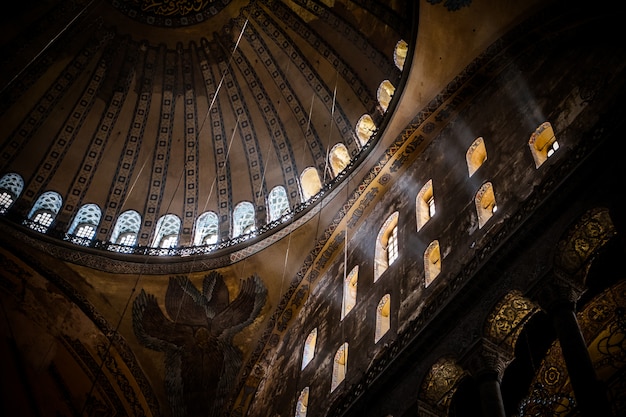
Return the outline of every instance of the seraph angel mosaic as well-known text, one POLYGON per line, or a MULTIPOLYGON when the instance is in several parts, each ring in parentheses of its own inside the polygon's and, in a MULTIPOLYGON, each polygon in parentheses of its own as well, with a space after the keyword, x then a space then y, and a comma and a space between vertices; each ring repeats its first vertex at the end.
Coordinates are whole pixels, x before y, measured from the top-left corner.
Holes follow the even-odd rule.
POLYGON ((147 348, 165 353, 165 387, 174 417, 216 416, 220 414, 234 386, 243 361, 242 352, 232 343, 234 335, 252 323, 259 314, 266 300, 267 290, 260 278, 256 274, 242 281, 238 295, 230 303, 228 289, 221 275, 216 272, 211 272, 203 278, 202 292, 185 276, 170 277, 165 297, 166 316, 158 305, 156 297, 142 290, 133 302, 133 327, 138 340, 147 348))

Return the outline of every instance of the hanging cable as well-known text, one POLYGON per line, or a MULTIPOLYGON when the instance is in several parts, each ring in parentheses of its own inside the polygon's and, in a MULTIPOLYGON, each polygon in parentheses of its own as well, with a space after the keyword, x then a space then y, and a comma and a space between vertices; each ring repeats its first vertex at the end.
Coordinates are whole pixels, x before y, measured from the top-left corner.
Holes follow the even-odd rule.
MULTIPOLYGON (((241 114, 238 114, 232 134, 230 136, 224 158, 224 162, 220 168, 218 163, 215 176, 211 182, 209 193, 206 197, 202 211, 205 212, 209 205, 210 200, 213 194, 217 179, 225 172, 232 147, 233 142, 239 127, 241 114)), ((228 63, 225 70, 222 74, 220 80, 211 100, 207 111, 198 131, 198 137, 199 137, 205 123, 208 118, 213 107, 225 78, 228 73, 235 53, 248 23, 248 17, 244 23, 244 24, 229 58, 228 63)), ((194 271, 197 259, 200 254, 195 254, 190 261, 188 270, 190 273, 194 271)), ((177 323, 183 305, 181 300, 175 315, 173 318, 174 323, 177 323)))
POLYGON ((249 20, 247 17, 229 58, 225 70, 222 74, 214 95, 211 100, 208 110, 200 125, 198 132, 198 136, 201 133, 209 114, 212 109, 214 104, 225 78, 226 74, 229 72, 230 66, 243 34, 247 26, 249 20))
MULTIPOLYGON (((259 190, 258 191, 259 195, 263 191, 262 187, 265 182, 266 174, 269 163, 266 163, 263 168, 262 178, 259 190)), ((268 148, 266 154, 270 154, 273 141, 271 138, 268 142, 268 148)), ((279 119, 280 115, 280 109, 283 102, 279 102, 276 111, 276 115, 279 119)), ((286 79, 289 72, 290 65, 290 61, 287 61, 287 65, 285 73, 285 77, 286 79)), ((274 133, 270 131, 269 134, 271 135, 274 133)), ((271 220, 271 216, 268 222, 268 224, 271 220)), ((280 165, 280 157, 278 162, 280 165)), ((270 207, 271 209, 271 204, 270 207)))
MULTIPOLYGON (((103 368, 107 360, 110 355, 110 351, 112 347, 114 338, 119 332, 122 322, 125 317, 135 293, 143 276, 143 271, 145 268, 151 255, 149 254, 145 254, 143 263, 139 270, 139 271, 116 324, 113 329, 110 336, 107 336, 108 342, 103 354, 102 359, 98 368, 97 373, 94 378, 80 414, 83 416, 95 389, 98 379, 103 372, 103 368)), ((180 187, 185 170, 181 170, 181 174, 179 175, 175 190, 172 195, 166 207, 166 212, 169 212, 175 196, 180 187)), ((138 180, 143 170, 143 165, 136 179, 127 196, 125 202, 130 196, 134 186, 138 180)), ((153 229, 149 236, 149 241, 152 241, 159 230, 153 229)), ((182 303, 178 311, 180 312, 182 305, 182 303)))
MULTIPOLYGON (((351 289, 346 285, 351 285, 345 281, 347 281, 347 275, 348 265, 347 261, 348 257, 348 221, 345 222, 344 237, 343 269, 342 296, 342 316, 344 312, 344 301, 346 296, 345 292, 351 289)), ((341 325, 341 329, 342 343, 346 343, 345 331, 345 327, 342 318, 341 325)), ((345 186, 346 190, 346 203, 349 199, 349 179, 348 179, 345 186)), ((344 366, 348 367, 347 366, 347 357, 348 353, 344 348, 345 362, 344 366)), ((345 389, 345 383, 344 386, 345 389)))
MULTIPOLYGON (((208 118, 213 108, 226 76, 229 72, 230 66, 248 23, 249 18, 246 18, 234 47, 231 53, 225 69, 221 75, 220 80, 212 97, 207 110, 198 130, 198 137, 199 137, 208 118)), ((202 212, 206 211, 209 205, 210 200, 213 195, 214 190, 217 180, 225 171, 227 166, 230 153, 235 136, 238 130, 241 114, 238 114, 233 131, 230 137, 227 147, 223 165, 221 167, 217 163, 216 174, 211 183, 208 194, 203 206, 202 212)), ((189 271, 193 271, 195 263, 199 254, 196 254, 192 259, 190 263, 189 271)))
POLYGON ((129 191, 126 195, 120 207, 124 207, 129 198, 133 191, 135 186, 143 171, 146 165, 149 158, 146 158, 146 159, 142 165, 138 174, 134 181, 129 189, 129 191))
POLYGON ((57 35, 52 38, 36 55, 7 83, 3 87, 0 91, 0 95, 10 86, 36 61, 62 36, 67 32, 70 27, 81 17, 83 16, 92 5, 94 3, 102 0, 92 0, 84 6, 60 31, 57 35))
MULTIPOLYGON (((237 40, 228 60, 225 71, 221 75, 220 80, 214 92, 206 112, 200 124, 198 131, 198 138, 200 136, 216 101, 226 76, 229 72, 230 66, 243 35, 249 21, 249 18, 247 17, 238 36, 237 40)), ((225 171, 232 144, 239 122, 241 115, 238 115, 227 149, 224 161, 225 161, 222 167, 217 167, 216 175, 211 182, 208 196, 205 200, 202 212, 205 212, 209 205, 209 202, 213 194, 217 179, 225 171)))
POLYGON ((326 149, 326 154, 324 172, 323 179, 324 179, 323 183, 326 184, 326 177, 328 173, 329 167, 329 162, 330 164, 329 158, 331 143, 332 131, 332 127, 334 123, 334 114, 336 102, 336 98, 338 79, 338 72, 336 72, 336 76, 335 85, 334 85, 330 119, 328 141, 326 149))
MULTIPOLYGON (((306 276, 308 289, 305 295, 304 302, 302 307, 301 314, 306 315, 309 307, 309 301, 313 283, 309 272, 306 276)), ((312 93, 311 102, 308 114, 306 129, 304 133, 305 138, 310 133, 310 129, 313 106, 315 98, 315 93, 312 93)), ((320 211, 317 216, 315 230, 314 241, 316 243, 319 232, 322 202, 324 197, 322 195, 322 201, 319 202, 320 207, 320 211)), ((283 276, 281 279, 280 294, 283 295, 283 283, 286 272, 287 258, 286 256, 283 271, 283 276)), ((306 327, 302 326, 300 334, 301 339, 306 341, 306 327)), ((299 390, 301 372, 297 372, 296 379, 296 386, 299 390)), ((300 178, 300 184, 304 198, 304 188, 302 182, 302 178, 300 178)), ((305 152, 301 152, 301 162, 304 163, 304 156, 305 152)), ((288 249, 289 251, 291 240, 291 233, 289 234, 288 249)), ((292 216, 292 222, 294 216, 292 216)))
MULTIPOLYGON (((146 254, 143 266, 137 276, 117 322, 110 336, 107 336, 108 343, 102 357, 97 373, 94 377, 85 401, 82 408, 80 415, 84 414, 88 406, 98 380, 103 371, 103 368, 110 354, 115 335, 118 334, 121 324, 126 314, 143 275, 143 270, 147 264, 150 255, 146 254)), ((226 71, 223 74, 199 130, 199 134, 211 110, 232 60, 234 52, 238 46, 244 31, 248 22, 247 18, 231 55, 226 71)), ((181 170, 175 190, 172 194, 167 206, 167 212, 171 208, 174 198, 180 188, 183 177, 186 170, 181 170)), ((137 176, 126 197, 125 202, 129 198, 147 162, 147 159, 142 166, 137 176)), ((178 317, 182 309, 182 301, 173 320, 176 325, 178 317)), ((228 148, 227 155, 229 154, 232 142, 236 129, 234 129, 228 148)), ((148 239, 152 240, 158 231, 153 229, 148 239)), ((240 120, 237 119, 237 126, 240 120)))
MULTIPOLYGON (((95 389, 98 379, 102 373, 104 365, 110 355, 110 351, 113 345, 113 341, 115 337, 119 332, 122 322, 128 310, 135 293, 143 276, 143 271, 145 268, 151 255, 147 254, 144 257, 144 261, 134 282, 129 295, 127 298, 121 313, 117 321, 110 336, 107 336, 108 342, 96 375, 95 375, 86 399, 83 405, 82 411, 80 415, 84 414, 95 389)), ((175 190, 172 195, 166 207, 166 212, 169 212, 175 196, 180 187, 185 170, 181 170, 181 174, 179 175, 175 190)), ((126 197, 125 201, 127 201, 133 191, 134 187, 142 173, 147 161, 146 159, 126 197)), ((152 241, 159 230, 153 229, 149 236, 149 241, 152 241)))

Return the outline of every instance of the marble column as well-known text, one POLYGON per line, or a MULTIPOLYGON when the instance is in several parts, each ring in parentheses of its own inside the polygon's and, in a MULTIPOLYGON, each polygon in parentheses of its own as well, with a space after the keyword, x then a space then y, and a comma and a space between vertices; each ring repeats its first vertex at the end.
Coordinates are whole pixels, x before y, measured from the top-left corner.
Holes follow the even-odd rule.
POLYGON ((585 341, 576 316, 576 302, 583 293, 583 289, 564 278, 554 275, 542 294, 540 302, 550 317, 558 338, 578 408, 584 417, 611 416, 606 390, 604 386, 598 379, 585 341))
POLYGON ((513 357, 507 350, 501 348, 489 340, 483 338, 476 343, 465 356, 464 364, 477 383, 479 392, 482 412, 482 417, 506 417, 506 415, 501 390, 501 382, 503 374, 507 366, 511 361, 513 357))

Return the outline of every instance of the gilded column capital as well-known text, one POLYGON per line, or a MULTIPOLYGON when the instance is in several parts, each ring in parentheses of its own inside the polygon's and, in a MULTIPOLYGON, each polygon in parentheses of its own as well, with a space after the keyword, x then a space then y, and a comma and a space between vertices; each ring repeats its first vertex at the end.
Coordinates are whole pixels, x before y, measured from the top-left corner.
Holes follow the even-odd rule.
POLYGON ((463 365, 475 379, 479 379, 496 375, 498 382, 501 382, 502 377, 506 368, 514 358, 512 352, 508 349, 499 346, 485 338, 480 338, 466 353, 462 361, 463 365))
POLYGON ((549 312, 557 306, 562 306, 566 305, 575 310, 575 306, 577 302, 587 289, 581 283, 572 276, 568 276, 564 271, 552 270, 552 273, 547 276, 540 290, 537 295, 537 300, 540 306, 545 310, 549 312))

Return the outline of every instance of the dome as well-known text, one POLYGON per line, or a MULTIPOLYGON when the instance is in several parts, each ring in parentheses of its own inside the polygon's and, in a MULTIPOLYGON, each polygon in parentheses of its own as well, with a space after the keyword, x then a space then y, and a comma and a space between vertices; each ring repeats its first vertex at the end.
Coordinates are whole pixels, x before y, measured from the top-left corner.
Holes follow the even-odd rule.
POLYGON ((19 177, 25 183, 12 210, 15 219, 42 233, 85 246, 125 253, 167 255, 212 252, 258 236, 265 236, 315 203, 317 196, 336 185, 368 153, 384 120, 395 88, 401 88, 402 72, 397 62, 403 62, 412 28, 413 2, 372 3, 365 6, 349 1, 312 2, 228 0, 216 1, 112 1, 45 2, 30 10, 18 10, 19 18, 34 22, 25 32, 19 24, 7 24, 5 55, 14 57, 2 67, 2 125, 0 173, 19 177))

